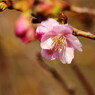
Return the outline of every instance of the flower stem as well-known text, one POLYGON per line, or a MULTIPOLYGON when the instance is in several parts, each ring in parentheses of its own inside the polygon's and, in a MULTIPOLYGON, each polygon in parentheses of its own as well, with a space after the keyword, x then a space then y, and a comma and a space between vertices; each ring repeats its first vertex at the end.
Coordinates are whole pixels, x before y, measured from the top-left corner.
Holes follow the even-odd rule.
POLYGON ((73 34, 76 36, 80 36, 84 37, 95 40, 95 35, 89 32, 87 32, 74 28, 73 29, 73 34))

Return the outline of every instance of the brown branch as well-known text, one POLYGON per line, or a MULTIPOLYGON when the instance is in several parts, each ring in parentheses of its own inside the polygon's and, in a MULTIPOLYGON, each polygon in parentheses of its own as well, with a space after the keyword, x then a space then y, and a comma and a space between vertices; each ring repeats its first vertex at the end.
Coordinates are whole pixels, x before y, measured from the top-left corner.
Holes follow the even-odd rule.
POLYGON ((59 82, 68 93, 68 95, 75 95, 75 90, 73 86, 72 88, 70 87, 69 86, 65 81, 56 70, 57 69, 55 69, 52 67, 48 65, 49 64, 45 62, 41 56, 40 53, 37 55, 37 60, 39 61, 39 65, 47 71, 50 72, 51 75, 59 82))
POLYGON ((77 6, 71 5, 69 9, 69 11, 70 11, 81 14, 88 14, 94 16, 95 16, 95 9, 85 8, 87 7, 82 8, 77 6))
POLYGON ((92 88, 90 84, 89 83, 89 82, 84 75, 77 64, 73 61, 73 65, 72 63, 71 67, 74 71, 78 77, 78 78, 81 82, 83 86, 84 86, 88 93, 88 95, 95 95, 95 93, 92 88), (75 64, 74 65, 74 63, 75 63, 75 64))
MULTIPOLYGON (((64 8, 66 9, 63 10, 67 10, 77 13, 89 14, 95 16, 95 9, 83 8, 78 7, 73 5, 68 5, 68 3, 64 4, 68 6, 64 8)), ((80 36, 84 37, 95 40, 95 35, 89 32, 82 31, 75 28, 74 27, 73 34, 76 36, 80 36)), ((12 8, 12 9, 16 10, 21 11, 21 10, 16 9, 13 5, 12 8)), ((62 14, 61 13, 61 15, 62 15, 62 14)), ((67 19, 67 18, 66 17, 66 19, 67 19)))
MULTIPOLYGON (((61 0, 59 2, 63 1, 62 2, 63 6, 63 11, 67 10, 73 12, 81 14, 88 14, 94 16, 95 16, 95 9, 85 8, 87 7, 82 8, 74 5, 71 5, 65 1, 61 0)), ((22 10, 15 8, 14 3, 13 5, 12 0, 6 0, 8 5, 12 4, 11 7, 11 9, 18 10, 18 11, 22 11, 22 10), (10 2, 9 3, 9 1, 10 1, 10 2)), ((39 0, 32 0, 32 3, 31 0, 25 0, 29 2, 30 2, 33 7, 33 3, 34 4, 39 0)), ((9 6, 9 8, 10 8, 10 7, 9 6)), ((21 8, 21 7, 20 6, 20 8, 21 8)))
POLYGON ((80 14, 87 14, 93 16, 95 16, 95 9, 83 7, 79 7, 75 5, 72 5, 65 1, 63 1, 63 11, 69 10, 68 11, 80 14))
POLYGON ((76 36, 80 36, 84 37, 95 40, 95 35, 89 32, 82 31, 78 29, 74 28, 73 29, 73 34, 76 36))

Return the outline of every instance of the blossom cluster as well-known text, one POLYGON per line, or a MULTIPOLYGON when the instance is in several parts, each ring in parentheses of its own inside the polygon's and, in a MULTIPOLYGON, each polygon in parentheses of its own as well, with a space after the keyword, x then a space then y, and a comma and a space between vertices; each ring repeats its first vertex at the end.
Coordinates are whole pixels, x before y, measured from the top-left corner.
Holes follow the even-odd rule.
POLYGON ((73 35, 73 32, 74 28, 67 24, 66 25, 67 21, 67 17, 64 15, 63 10, 66 9, 70 9, 70 6, 64 1, 66 0, 23 0, 17 1, 14 5, 12 0, 0 0, 0 11, 2 11, 8 8, 12 9, 13 8, 22 12, 21 16, 17 19, 15 27, 15 32, 17 37, 21 38, 21 39, 23 43, 27 43, 34 40, 35 38, 39 40, 41 48, 41 54, 44 58, 52 60, 59 59, 62 63, 67 64, 65 63, 69 64, 71 63, 73 58, 74 58, 74 49, 77 49, 78 51, 82 51, 82 46, 78 38, 73 35), (36 24, 36 22, 39 24, 35 30, 33 26, 33 20, 36 24), (58 23, 61 22, 60 24, 58 23))

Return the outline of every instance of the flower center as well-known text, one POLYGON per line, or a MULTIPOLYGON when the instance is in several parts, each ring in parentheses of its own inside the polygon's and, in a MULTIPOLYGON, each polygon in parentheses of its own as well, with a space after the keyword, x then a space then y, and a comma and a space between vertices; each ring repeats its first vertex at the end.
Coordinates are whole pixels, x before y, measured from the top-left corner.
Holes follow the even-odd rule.
POLYGON ((52 47, 54 47, 52 49, 56 51, 56 50, 65 48, 66 46, 66 37, 63 35, 57 35, 59 36, 55 36, 53 39, 52 47))

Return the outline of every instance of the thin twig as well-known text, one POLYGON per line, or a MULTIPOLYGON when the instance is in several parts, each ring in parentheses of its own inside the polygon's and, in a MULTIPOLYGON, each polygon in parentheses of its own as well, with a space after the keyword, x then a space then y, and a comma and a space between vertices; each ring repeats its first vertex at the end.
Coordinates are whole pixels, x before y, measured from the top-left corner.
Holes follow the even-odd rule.
MULTIPOLYGON (((64 1, 62 2, 63 6, 63 11, 67 10, 70 11, 81 14, 87 14, 95 16, 95 9, 88 8, 84 7, 82 8, 74 5, 70 5, 68 2, 64 1)), ((19 11, 23 11, 21 10, 20 10, 14 7, 14 4, 12 3, 13 1, 12 0, 7 0, 7 1, 9 5, 12 4, 11 7, 11 9, 18 10, 19 11), (9 3, 8 1, 9 1, 11 2, 9 3)), ((34 3, 35 5, 35 3, 39 1, 37 0, 32 0, 33 1, 31 2, 30 2, 31 0, 26 0, 27 1, 31 3, 32 7, 34 3)), ((63 0, 58 1, 61 2, 63 0)))
POLYGON ((87 32, 74 28, 73 27, 74 31, 73 29, 73 34, 76 36, 80 36, 84 37, 95 40, 95 35, 89 32, 87 32))
POLYGON ((81 14, 88 14, 94 16, 95 16, 95 9, 88 8, 84 7, 82 8, 77 6, 71 5, 69 9, 70 11, 81 14))

